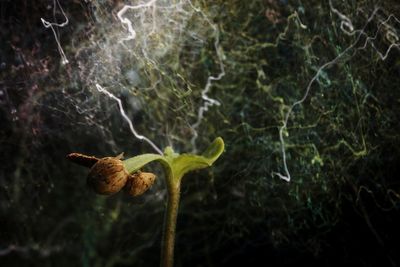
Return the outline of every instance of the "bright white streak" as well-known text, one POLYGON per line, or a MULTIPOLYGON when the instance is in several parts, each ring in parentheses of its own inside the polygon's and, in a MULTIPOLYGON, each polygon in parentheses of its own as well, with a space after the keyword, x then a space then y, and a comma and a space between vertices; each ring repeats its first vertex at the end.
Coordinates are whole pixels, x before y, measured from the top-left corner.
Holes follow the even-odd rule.
POLYGON ((340 26, 341 30, 344 32, 348 35, 353 35, 355 34, 354 29, 354 27, 350 19, 346 16, 340 12, 335 8, 332 5, 331 0, 329 0, 330 7, 332 12, 339 16, 340 19, 342 20, 340 26), (348 30, 345 28, 346 26, 348 29, 348 30))
POLYGON ((213 81, 221 80, 224 75, 225 77, 225 68, 223 62, 223 55, 219 45, 220 41, 220 34, 218 29, 216 25, 212 23, 204 12, 198 8, 195 7, 190 0, 189 1, 190 5, 194 10, 202 15, 207 22, 212 28, 215 34, 215 40, 214 45, 218 60, 220 69, 220 73, 216 76, 209 76, 206 84, 204 88, 201 93, 201 96, 205 103, 198 109, 197 121, 190 126, 193 131, 193 136, 191 140, 191 143, 193 147, 194 152, 196 152, 196 141, 198 137, 197 129, 200 125, 204 117, 204 112, 208 111, 209 107, 216 105, 216 106, 220 106, 220 102, 215 99, 209 97, 208 93, 212 85, 213 81))
POLYGON ((161 155, 163 155, 163 153, 151 140, 144 136, 137 133, 134 127, 131 119, 126 114, 122 105, 122 101, 117 97, 116 96, 105 89, 98 84, 96 84, 96 87, 98 91, 117 101, 120 113, 125 120, 127 122, 132 133, 137 139, 142 140, 146 142, 156 151, 161 155))
MULTIPOLYGON (((221 79, 225 74, 225 70, 223 62, 223 56, 222 51, 220 47, 220 36, 219 31, 216 25, 212 23, 205 13, 200 9, 194 6, 192 2, 188 0, 188 2, 194 11, 200 14, 211 27, 213 29, 215 36, 215 40, 214 45, 218 60, 219 64, 220 72, 215 76, 209 76, 205 86, 201 93, 201 97, 204 103, 198 110, 196 122, 190 126, 193 132, 193 136, 191 140, 193 151, 196 151, 196 141, 198 137, 197 129, 200 125, 204 117, 204 113, 212 106, 219 106, 220 102, 208 96, 208 93, 211 87, 213 82, 221 79)), ((127 18, 123 15, 129 10, 136 10, 146 8, 153 7, 153 31, 155 31, 154 16, 155 16, 156 0, 151 0, 149 2, 137 5, 125 5, 117 14, 117 16, 121 22, 126 25, 129 35, 121 40, 122 41, 134 40, 137 34, 132 25, 132 21, 127 18)))
MULTIPOLYGON (((378 35, 380 29, 383 25, 387 25, 388 21, 393 18, 396 22, 400 24, 400 20, 397 18, 392 14, 390 14, 386 20, 381 20, 377 30, 374 37, 367 37, 366 41, 362 47, 358 48, 358 50, 361 50, 366 49, 367 44, 371 44, 372 48, 376 51, 381 60, 385 61, 387 58, 390 52, 393 48, 400 48, 400 43, 396 43, 394 42, 386 49, 385 54, 378 50, 378 49, 372 41, 376 39, 378 35)), ((390 37, 395 39, 395 41, 399 41, 399 37, 391 30, 389 30, 386 35, 389 40, 388 35, 390 35, 390 37)))
MULTIPOLYGON (((360 40, 362 35, 366 35, 365 30, 367 26, 372 20, 375 16, 379 9, 375 9, 371 16, 368 19, 365 25, 361 30, 357 30, 353 32, 349 32, 343 27, 345 26, 349 28, 349 30, 353 29, 352 23, 346 16, 342 14, 336 9, 332 6, 330 1, 331 8, 333 12, 339 16, 342 20, 341 27, 342 31, 349 35, 353 35, 359 33, 355 41, 335 58, 321 66, 316 73, 307 86, 306 91, 302 98, 292 104, 285 116, 283 124, 279 130, 279 137, 281 145, 281 150, 284 169, 284 174, 273 172, 272 175, 275 175, 284 180, 290 183, 291 176, 287 166, 286 151, 285 146, 284 133, 287 129, 288 120, 292 112, 295 107, 302 104, 307 98, 313 84, 322 72, 325 69, 334 64, 341 58, 350 50, 355 47, 360 40)), ((376 39, 379 30, 381 26, 386 24, 392 17, 398 22, 400 22, 397 18, 392 15, 390 15, 387 19, 381 22, 374 36, 366 38, 364 45, 357 49, 365 49, 368 43, 370 43, 382 60, 385 60, 392 48, 396 47, 399 48, 400 44, 392 43, 384 54, 377 50, 375 45, 370 41, 376 39)))
POLYGON ((59 27, 61 28, 66 26, 69 22, 69 20, 61 6, 58 0, 54 0, 53 2, 54 6, 54 12, 55 14, 56 5, 58 5, 65 19, 66 20, 62 23, 52 23, 42 18, 41 17, 41 21, 45 28, 50 28, 52 31, 55 38, 55 40, 57 44, 58 50, 62 59, 62 64, 68 64, 69 62, 63 50, 61 45, 56 31, 54 27, 59 27))
MULTIPOLYGON (((372 47, 383 61, 387 58, 390 52, 394 48, 400 48, 400 44, 395 42, 399 41, 399 37, 397 35, 393 30, 387 23, 393 18, 396 22, 400 24, 400 20, 391 14, 384 20, 380 20, 377 31, 373 37, 367 37, 367 38, 363 46, 356 50, 361 50, 366 49, 367 44, 371 44, 372 47), (395 39, 387 49, 385 53, 380 52, 373 42, 377 37, 380 29, 384 25, 388 27, 388 31, 386 35, 387 39, 389 40, 393 38, 395 39)), ((354 27, 350 19, 346 16, 337 10, 332 4, 331 0, 329 0, 330 7, 332 12, 339 16, 342 21, 340 25, 341 30, 346 34, 352 37, 358 31, 353 31, 354 27), (348 27, 350 31, 347 31, 344 26, 348 27)), ((360 31, 360 35, 368 35, 364 31, 360 31)), ((375 11, 375 14, 379 9, 378 7, 375 11)))
POLYGON ((123 24, 127 25, 129 34, 126 38, 122 39, 122 41, 126 41, 135 39, 136 37, 136 32, 133 28, 132 23, 128 18, 123 17, 124 14, 129 10, 134 10, 152 6, 155 7, 155 2, 158 0, 152 0, 147 3, 137 5, 133 6, 129 5, 125 5, 117 14, 117 16, 121 22, 123 24))

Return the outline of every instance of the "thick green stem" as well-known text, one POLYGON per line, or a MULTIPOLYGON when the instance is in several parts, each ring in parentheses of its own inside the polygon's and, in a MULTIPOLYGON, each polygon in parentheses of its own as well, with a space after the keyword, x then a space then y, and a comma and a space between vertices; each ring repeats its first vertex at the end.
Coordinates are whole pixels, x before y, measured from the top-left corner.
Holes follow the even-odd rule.
POLYGON ((177 218, 179 205, 180 195, 180 180, 175 182, 170 178, 170 182, 168 186, 168 198, 167 207, 164 219, 163 239, 162 243, 161 260, 161 267, 173 267, 174 252, 174 248, 176 228, 177 218))

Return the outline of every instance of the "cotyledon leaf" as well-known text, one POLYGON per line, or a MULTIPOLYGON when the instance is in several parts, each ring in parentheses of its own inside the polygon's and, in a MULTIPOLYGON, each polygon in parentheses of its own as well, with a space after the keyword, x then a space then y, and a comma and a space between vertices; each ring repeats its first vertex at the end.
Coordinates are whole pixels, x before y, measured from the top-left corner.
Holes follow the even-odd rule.
POLYGON ((123 163, 128 173, 132 173, 137 171, 141 169, 142 167, 151 162, 157 160, 163 160, 164 158, 164 156, 157 154, 141 154, 143 155, 136 156, 123 161, 123 163))
POLYGON ((209 146, 202 155, 186 154, 181 154, 175 153, 171 147, 167 147, 165 150, 164 155, 154 154, 145 154, 133 157, 123 161, 124 166, 129 173, 132 173, 137 171, 144 166, 149 163, 156 160, 160 161, 163 165, 168 167, 172 172, 173 177, 180 179, 187 172, 208 167, 212 165, 218 158, 222 153, 224 149, 224 143, 222 138, 218 137, 209 146))
POLYGON ((166 159, 171 167, 174 177, 178 177, 181 178, 186 173, 194 170, 201 169, 211 166, 218 158, 224 150, 224 143, 221 137, 217 137, 214 141, 206 150, 202 155, 187 154, 183 154, 175 156, 170 156, 166 155, 166 159))

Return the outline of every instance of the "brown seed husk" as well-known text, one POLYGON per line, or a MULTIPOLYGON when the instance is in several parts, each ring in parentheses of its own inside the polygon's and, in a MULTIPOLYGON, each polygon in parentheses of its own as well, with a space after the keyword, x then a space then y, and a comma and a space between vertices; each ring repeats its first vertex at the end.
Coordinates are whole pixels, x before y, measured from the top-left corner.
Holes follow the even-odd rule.
POLYGON ((88 175, 87 182, 88 186, 92 188, 95 192, 99 194, 110 195, 116 193, 122 189, 125 185, 127 181, 128 174, 121 160, 117 158, 113 157, 107 157, 99 160, 91 169, 88 175))
POLYGON ((67 159, 75 163, 85 167, 91 168, 99 159, 93 156, 89 156, 78 153, 71 153, 67 155, 67 159))
POLYGON ((126 184, 125 189, 129 195, 134 196, 138 196, 142 194, 148 190, 153 184, 155 180, 156 176, 156 175, 152 173, 142 172, 136 172, 136 173, 129 175, 126 184))

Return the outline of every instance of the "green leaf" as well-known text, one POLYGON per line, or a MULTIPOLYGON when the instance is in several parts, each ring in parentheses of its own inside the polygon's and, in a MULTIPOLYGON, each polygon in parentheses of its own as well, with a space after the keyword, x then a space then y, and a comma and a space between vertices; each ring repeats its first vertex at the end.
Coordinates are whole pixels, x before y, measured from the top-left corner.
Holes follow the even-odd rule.
POLYGON ((172 155, 166 156, 166 159, 171 168, 174 179, 179 179, 183 177, 187 172, 204 168, 211 166, 218 158, 222 153, 224 149, 224 143, 221 137, 217 137, 214 141, 206 150, 201 156, 199 155, 190 154, 172 155))
POLYGON ((132 173, 137 171, 147 164, 153 161, 158 160, 163 160, 164 158, 164 156, 157 154, 141 154, 143 155, 136 156, 123 161, 123 163, 128 173, 132 173))
POLYGON ((202 155, 209 164, 210 165, 217 160, 224 150, 224 143, 222 138, 220 137, 219 137, 215 139, 212 144, 210 144, 208 148, 204 151, 202 155))
POLYGON ((181 154, 175 153, 171 147, 167 147, 164 152, 164 155, 152 154, 145 154, 133 157, 123 161, 125 167, 128 172, 132 173, 137 171, 144 166, 149 163, 157 160, 161 162, 166 169, 167 173, 167 179, 169 183, 173 183, 180 182, 181 179, 187 172, 204 168, 211 166, 218 158, 224 150, 224 143, 222 138, 218 137, 214 141, 205 151, 202 155, 186 154, 181 154))

